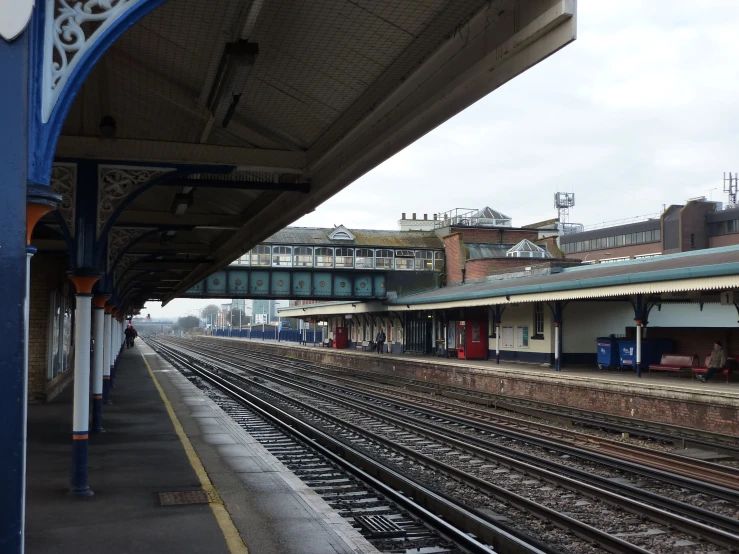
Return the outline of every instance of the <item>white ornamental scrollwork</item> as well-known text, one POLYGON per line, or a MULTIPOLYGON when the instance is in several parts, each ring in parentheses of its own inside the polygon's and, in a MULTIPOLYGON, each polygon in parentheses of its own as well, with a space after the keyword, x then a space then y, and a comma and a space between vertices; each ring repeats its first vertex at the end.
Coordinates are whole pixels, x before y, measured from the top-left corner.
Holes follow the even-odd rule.
POLYGON ((42 122, 47 123, 56 103, 69 78, 86 52, 90 50, 100 36, 117 20, 142 0, 46 0, 46 16, 43 89, 42 98, 42 122))
POLYGON ((50 180, 50 188, 55 192, 61 195, 62 199, 58 209, 68 229, 70 236, 75 237, 76 190, 77 176, 77 165, 72 163, 55 163, 52 168, 50 180))
POLYGON ((108 235, 108 255, 107 266, 109 272, 119 255, 119 254, 130 245, 150 230, 146 229, 119 229, 113 228, 108 235))
POLYGON ((110 218, 122 201, 139 188, 148 182, 174 169, 154 168, 140 168, 100 165, 98 171, 98 208, 97 231, 99 236, 110 218))

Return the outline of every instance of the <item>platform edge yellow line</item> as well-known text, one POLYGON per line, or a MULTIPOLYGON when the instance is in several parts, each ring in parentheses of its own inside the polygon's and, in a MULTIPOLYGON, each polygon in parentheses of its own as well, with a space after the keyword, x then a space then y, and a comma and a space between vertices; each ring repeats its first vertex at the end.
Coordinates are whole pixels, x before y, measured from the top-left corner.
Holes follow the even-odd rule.
POLYGON ((230 515, 223 504, 217 491, 210 480, 200 459, 185 432, 169 400, 154 373, 144 354, 139 351, 150 375, 158 391, 179 438, 182 444, 191 466, 194 470, 204 491, 212 493, 217 499, 216 503, 212 501, 209 505, 223 534, 230 554, 248 554, 248 550, 230 515))

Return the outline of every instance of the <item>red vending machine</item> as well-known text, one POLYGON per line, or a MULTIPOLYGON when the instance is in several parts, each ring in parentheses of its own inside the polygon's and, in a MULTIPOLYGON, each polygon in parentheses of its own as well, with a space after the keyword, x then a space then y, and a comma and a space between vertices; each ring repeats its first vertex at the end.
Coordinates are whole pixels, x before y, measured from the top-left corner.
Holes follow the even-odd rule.
POLYGON ((335 327, 334 332, 333 347, 337 349, 346 349, 347 347, 348 336, 347 327, 335 327))
POLYGON ((486 321, 460 321, 459 324, 457 352, 460 359, 485 359, 487 351, 487 335, 486 331, 487 325, 486 321))

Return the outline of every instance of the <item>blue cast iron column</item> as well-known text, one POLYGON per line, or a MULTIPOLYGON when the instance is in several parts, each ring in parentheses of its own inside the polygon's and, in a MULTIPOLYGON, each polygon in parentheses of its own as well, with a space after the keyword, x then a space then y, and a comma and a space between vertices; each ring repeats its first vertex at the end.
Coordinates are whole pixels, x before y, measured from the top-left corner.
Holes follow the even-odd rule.
POLYGON ((0 360, 0 469, 0 552, 14 554, 23 553, 24 531, 25 488, 27 376, 24 370, 27 344, 26 339, 25 303, 27 286, 27 202, 28 110, 29 32, 24 32, 12 43, 0 38, 0 159, 0 282, 2 286, 0 297, 0 320, 2 324, 2 350, 0 360))
POLYGON ((76 288, 74 384, 73 419, 73 445, 72 468, 70 494, 77 496, 93 496, 88 484, 89 409, 90 375, 90 343, 92 304, 92 288, 99 277, 83 274, 78 274, 70 277, 76 288))
POLYGON ((112 304, 106 303, 104 311, 104 350, 103 373, 103 404, 111 404, 110 395, 110 382, 113 359, 113 342, 112 304))
POLYGON ((96 295, 93 299, 93 332, 94 346, 92 376, 92 431, 97 432, 103 432, 102 419, 105 355, 106 351, 105 344, 105 322, 106 318, 105 309, 106 296, 100 295, 96 295))

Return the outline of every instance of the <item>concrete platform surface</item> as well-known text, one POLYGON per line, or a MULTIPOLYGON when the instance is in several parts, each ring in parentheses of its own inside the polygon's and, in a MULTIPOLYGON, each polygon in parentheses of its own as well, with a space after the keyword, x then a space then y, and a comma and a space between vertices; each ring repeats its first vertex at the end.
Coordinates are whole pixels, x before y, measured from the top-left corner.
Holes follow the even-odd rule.
POLYGON ((368 553, 376 551, 357 531, 226 415, 216 404, 139 340, 136 348, 123 352, 112 397, 114 404, 104 408, 104 433, 90 435, 89 476, 93 498, 75 498, 67 495, 71 465, 72 386, 68 387, 52 404, 29 406, 26 537, 27 554, 207 553, 300 554, 368 553), (212 504, 161 506, 157 498, 159 492, 203 490, 202 477, 211 483, 221 501, 212 504), (144 356, 156 376, 193 451, 189 457, 147 366, 144 356))

